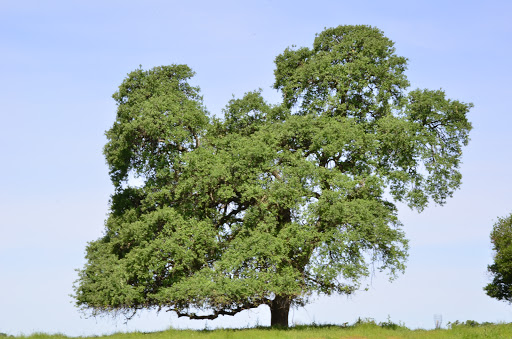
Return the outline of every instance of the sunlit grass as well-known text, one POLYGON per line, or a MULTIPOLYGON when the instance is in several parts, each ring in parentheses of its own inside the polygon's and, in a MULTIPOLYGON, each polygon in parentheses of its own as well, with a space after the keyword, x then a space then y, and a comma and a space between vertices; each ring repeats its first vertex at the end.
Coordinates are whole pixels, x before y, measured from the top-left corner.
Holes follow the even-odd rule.
MULTIPOLYGON (((473 322, 469 323, 457 324, 450 329, 424 330, 420 329, 412 330, 389 321, 384 323, 377 324, 371 321, 361 321, 350 326, 326 325, 307 325, 295 326, 287 329, 267 328, 263 327, 240 329, 192 330, 179 330, 171 329, 159 332, 144 333, 140 332, 120 333, 104 336, 84 337, 80 338, 130 339, 158 339, 213 338, 253 339, 260 338, 265 339, 275 338, 292 339, 349 338, 356 339, 385 338, 389 339, 406 338, 512 338, 512 324, 480 324, 473 322)), ((37 333, 29 336, 10 336, 10 338, 23 339, 65 339, 69 337, 59 334, 52 334, 37 333)))

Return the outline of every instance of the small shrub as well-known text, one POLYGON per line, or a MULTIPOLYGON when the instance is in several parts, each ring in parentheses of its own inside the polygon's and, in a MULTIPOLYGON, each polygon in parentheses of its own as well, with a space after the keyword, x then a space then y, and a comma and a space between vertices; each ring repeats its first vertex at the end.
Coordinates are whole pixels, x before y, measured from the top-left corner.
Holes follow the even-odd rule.
POLYGON ((480 325, 477 321, 471 320, 467 320, 465 324, 465 326, 472 327, 479 327, 480 325))
POLYGON ((406 328, 404 324, 399 324, 392 322, 389 315, 387 319, 385 322, 380 322, 378 325, 382 328, 391 329, 393 330, 402 329, 406 328))
POLYGON ((465 322, 461 322, 457 320, 453 322, 448 322, 447 326, 452 329, 456 328, 457 327, 478 327, 485 326, 494 325, 494 324, 490 322, 486 322, 478 323, 477 321, 471 320, 466 320, 465 322))
POLYGON ((363 319, 359 317, 357 321, 355 322, 353 326, 368 325, 376 325, 377 327, 377 324, 373 318, 363 318, 363 319))

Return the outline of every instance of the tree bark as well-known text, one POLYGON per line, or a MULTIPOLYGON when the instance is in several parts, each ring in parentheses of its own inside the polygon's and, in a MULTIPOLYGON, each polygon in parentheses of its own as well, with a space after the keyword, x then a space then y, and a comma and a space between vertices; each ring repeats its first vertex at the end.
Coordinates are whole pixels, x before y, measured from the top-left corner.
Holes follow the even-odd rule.
POLYGON ((271 316, 271 327, 276 327, 274 326, 286 328, 288 327, 288 320, 290 307, 291 303, 291 299, 286 296, 276 296, 269 306, 270 306, 271 316))

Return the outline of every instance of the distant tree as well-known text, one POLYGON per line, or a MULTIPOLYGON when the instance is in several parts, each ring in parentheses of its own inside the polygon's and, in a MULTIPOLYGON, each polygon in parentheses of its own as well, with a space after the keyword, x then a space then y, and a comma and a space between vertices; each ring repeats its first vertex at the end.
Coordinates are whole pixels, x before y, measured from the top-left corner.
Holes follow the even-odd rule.
POLYGON ((266 104, 259 91, 247 93, 243 98, 231 100, 225 109, 223 119, 211 118, 205 110, 198 89, 188 84, 193 72, 185 65, 165 66, 131 72, 113 96, 118 106, 116 122, 107 133, 108 142, 104 150, 115 191, 112 198, 104 236, 87 246, 86 262, 75 285, 76 306, 96 312, 131 312, 151 308, 167 310, 192 319, 211 319, 264 305, 270 308, 272 325, 287 326, 290 306, 305 304, 313 294, 352 294, 374 267, 393 276, 405 269, 407 242, 398 219, 395 202, 404 202, 421 211, 430 199, 441 205, 459 187, 461 176, 458 170, 462 146, 467 144, 471 125, 465 116, 472 105, 445 98, 442 90, 414 90, 407 93, 406 59, 396 55, 393 45, 378 29, 366 26, 342 26, 325 30, 315 38, 313 48, 287 49, 276 58, 275 88, 282 92, 283 102, 277 105, 266 104), (130 177, 140 178, 141 185, 130 185, 130 177))
POLYGON ((512 213, 510 215, 504 218, 498 218, 498 221, 494 225, 490 237, 494 252, 494 263, 488 266, 488 270, 493 278, 492 282, 487 285, 484 289, 490 297, 509 302, 512 302, 512 213))

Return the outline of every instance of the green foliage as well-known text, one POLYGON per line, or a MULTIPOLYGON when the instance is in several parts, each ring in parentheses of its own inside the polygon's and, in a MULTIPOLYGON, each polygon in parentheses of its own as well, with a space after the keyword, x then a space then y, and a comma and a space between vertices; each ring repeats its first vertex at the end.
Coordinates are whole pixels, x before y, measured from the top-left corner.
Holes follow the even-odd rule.
POLYGON ((498 218, 498 221, 494 225, 490 237, 494 252, 494 263, 488 266, 488 270, 493 278, 492 282, 487 285, 484 289, 488 296, 511 303, 512 301, 512 213, 510 215, 504 218, 498 218))
POLYGON ((406 267, 407 243, 397 216, 396 201, 402 201, 421 211, 431 199, 441 205, 459 186, 461 176, 458 171, 462 147, 467 144, 471 126, 465 116, 472 105, 445 98, 444 91, 418 90, 407 92, 406 59, 395 55, 394 44, 377 29, 366 26, 342 26, 326 30, 317 36, 312 48, 287 49, 276 58, 275 88, 282 92, 283 103, 270 106, 257 90, 228 103, 222 119, 210 117, 203 105, 198 89, 187 84, 193 72, 185 65, 162 66, 146 71, 140 69, 130 73, 113 96, 118 105, 116 121, 107 134, 108 141, 104 150, 115 191, 112 198, 104 236, 88 244, 85 264, 75 285, 77 306, 97 312, 133 312, 145 308, 166 309, 194 319, 210 319, 266 304, 271 307, 273 324, 287 325, 289 305, 304 305, 313 294, 349 294, 358 289, 373 267, 394 277, 406 267), (130 178, 139 178, 141 185, 132 185, 130 178))

